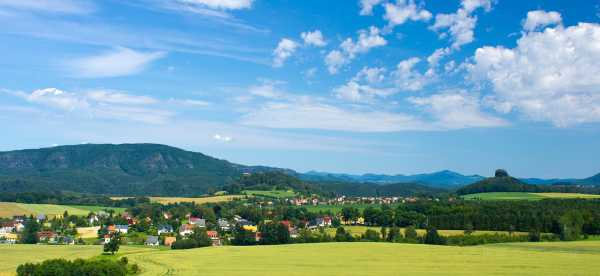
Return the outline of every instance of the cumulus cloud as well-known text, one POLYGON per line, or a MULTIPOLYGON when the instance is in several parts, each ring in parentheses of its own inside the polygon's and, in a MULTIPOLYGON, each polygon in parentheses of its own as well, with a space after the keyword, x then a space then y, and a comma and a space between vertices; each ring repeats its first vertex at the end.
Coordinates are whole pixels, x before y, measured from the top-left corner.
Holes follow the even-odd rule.
POLYGON ((232 137, 219 134, 214 134, 213 137, 214 140, 225 142, 229 142, 233 140, 233 138, 232 137))
POLYGON ((301 37, 306 45, 309 45, 317 47, 323 47, 327 45, 327 44, 320 30, 314 30, 316 31, 308 32, 303 32, 301 33, 301 37))
POLYGON ((422 89, 432 80, 432 76, 425 74, 419 72, 415 67, 422 59, 415 57, 413 57, 399 62, 396 69, 393 73, 395 83, 397 88, 402 91, 417 91, 422 89))
POLYGON ((276 67, 282 67, 287 59, 292 56, 298 47, 298 43, 290 39, 284 38, 278 43, 278 44, 276 48, 273 52, 273 66, 276 67))
POLYGON ((426 97, 409 97, 408 101, 424 109, 434 120, 433 124, 442 129, 457 129, 477 127, 497 127, 509 124, 502 119, 485 113, 481 111, 481 106, 479 100, 474 96, 470 95, 463 91, 450 91, 440 94, 436 94, 426 97))
POLYGON ((468 67, 471 80, 490 84, 494 93, 491 104, 497 106, 497 110, 506 112, 517 111, 536 121, 547 121, 557 126, 562 127, 591 122, 600 122, 600 61, 600 24, 581 23, 568 27, 547 28, 538 32, 527 32, 518 40, 516 48, 494 47, 488 46, 477 49, 472 62, 468 67))
POLYGON ((44 89, 39 89, 30 93, 32 94, 19 93, 20 96, 31 102, 53 107, 65 110, 73 110, 81 108, 86 108, 89 106, 86 100, 79 98, 76 94, 63 91, 59 89, 55 88, 46 88, 44 89))
POLYGON ((374 6, 376 6, 383 2, 383 0, 360 0, 359 3, 360 8, 361 6, 360 15, 372 15, 373 10, 374 6))
POLYGON ((96 78, 115 77, 131 75, 141 72, 151 63, 165 56, 165 52, 143 52, 137 51, 127 48, 120 47, 110 51, 94 56, 77 59, 66 62, 66 69, 70 71, 73 76, 84 78, 96 78))
POLYGON ((452 48, 457 49, 466 44, 468 44, 474 41, 474 31, 477 22, 477 18, 471 14, 478 9, 482 8, 488 12, 491 8, 491 0, 463 0, 461 3, 461 7, 455 13, 447 14, 437 14, 435 18, 435 23, 430 28, 435 31, 440 32, 440 38, 445 38, 449 36, 452 43, 452 48))
POLYGON ((368 52, 373 48, 384 46, 388 43, 382 35, 381 37, 380 30, 376 27, 372 26, 367 30, 358 30, 358 38, 355 42, 352 38, 345 39, 340 45, 340 49, 331 51, 326 57, 325 60, 328 70, 331 74, 335 74, 343 66, 347 64, 359 54, 363 54, 368 52))
POLYGON ((284 94, 284 92, 281 92, 277 87, 278 84, 281 84, 281 82, 272 81, 268 80, 262 80, 262 83, 259 85, 250 86, 249 91, 250 94, 254 96, 258 96, 260 97, 273 99, 282 97, 284 94))
POLYGON ((391 3, 386 3, 383 5, 385 10, 384 18, 388 23, 387 29, 388 27, 390 29, 398 25, 402 25, 409 20, 416 21, 429 21, 432 17, 432 13, 420 7, 415 4, 414 0, 397 0, 395 4, 391 3))
POLYGON ((551 25, 560 25, 562 22, 562 18, 560 13, 554 11, 548 12, 541 10, 536 10, 534 11, 529 11, 526 18, 523 22, 523 29, 526 31, 534 31, 537 29, 545 27, 551 25))

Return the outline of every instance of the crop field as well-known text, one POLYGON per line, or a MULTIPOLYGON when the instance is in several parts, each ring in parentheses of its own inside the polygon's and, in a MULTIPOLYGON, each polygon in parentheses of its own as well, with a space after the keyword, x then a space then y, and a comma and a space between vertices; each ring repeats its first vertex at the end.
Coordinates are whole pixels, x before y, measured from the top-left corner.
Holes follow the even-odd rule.
MULTIPOLYGON (((476 275, 592 275, 600 270, 600 241, 581 241, 579 242, 525 243, 498 244, 468 247, 438 246, 415 244, 370 243, 330 243, 237 247, 229 246, 182 250, 160 250, 141 247, 123 246, 117 256, 127 256, 131 262, 141 266, 142 275, 285 275, 476 275)), ((54 246, 32 245, 0 245, 0 255, 4 257, 0 265, 0 274, 12 275, 18 264, 59 257, 71 259, 79 257, 91 257, 99 255, 101 246, 54 246)))
MULTIPOLYGON (((382 227, 358 226, 344 226, 344 228, 354 236, 359 236, 365 233, 367 229, 371 229, 379 233, 382 227)), ((447 236, 445 237, 463 235, 465 230, 438 230, 438 233, 442 236, 447 236)), ((474 231, 471 235, 497 234, 501 234, 508 235, 509 233, 505 231, 474 231)), ((328 234, 334 236, 336 232, 336 228, 327 228, 326 231, 328 234)), ((417 229, 417 234, 421 236, 425 235, 426 231, 425 229, 417 229)), ((513 232, 513 235, 527 235, 527 232, 513 232)), ((404 235, 405 228, 401 228, 401 231, 404 235)))
POLYGON ((256 190, 246 190, 241 193, 243 193, 247 195, 257 196, 261 196, 275 198, 290 198, 295 196, 297 194, 292 190, 285 191, 279 190, 266 191, 256 190))
MULTIPOLYGON (((230 201, 236 199, 240 199, 246 197, 243 195, 216 195, 218 196, 198 197, 149 197, 151 202, 163 204, 170 204, 186 202, 194 202, 197 204, 212 203, 225 202, 230 201)), ((111 199, 116 200, 125 199, 130 197, 111 197, 111 199)))
POLYGON ((587 194, 571 193, 537 193, 515 192, 492 192, 488 193, 481 193, 465 195, 463 197, 464 199, 481 200, 540 200, 549 198, 566 199, 573 199, 577 198, 586 199, 600 199, 600 195, 587 194))
POLYGON ((94 206, 75 206, 65 205, 43 204, 31 204, 8 202, 0 202, 0 217, 11 217, 17 215, 34 215, 43 214, 50 216, 62 215, 66 211, 70 214, 83 216, 87 215, 91 211, 96 211, 106 209, 112 209, 119 213, 126 209, 120 208, 94 206))

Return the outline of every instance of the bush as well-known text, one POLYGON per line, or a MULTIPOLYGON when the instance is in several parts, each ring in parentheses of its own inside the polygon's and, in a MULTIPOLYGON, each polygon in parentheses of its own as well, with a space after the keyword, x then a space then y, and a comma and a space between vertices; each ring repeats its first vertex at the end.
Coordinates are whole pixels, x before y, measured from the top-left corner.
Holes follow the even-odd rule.
POLYGON ((139 272, 139 267, 136 265, 129 266, 127 258, 123 258, 120 260, 111 260, 107 259, 99 260, 89 260, 77 259, 73 261, 69 261, 64 259, 55 259, 47 260, 41 263, 37 264, 28 263, 18 266, 17 271, 17 275, 22 276, 76 276, 82 275, 93 276, 112 276, 131 275, 139 272))

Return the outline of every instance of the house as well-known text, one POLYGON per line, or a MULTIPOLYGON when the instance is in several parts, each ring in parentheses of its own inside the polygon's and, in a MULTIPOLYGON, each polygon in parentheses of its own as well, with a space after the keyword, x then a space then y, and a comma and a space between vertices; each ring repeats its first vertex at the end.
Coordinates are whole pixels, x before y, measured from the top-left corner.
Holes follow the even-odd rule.
POLYGON ((169 247, 176 241, 176 237, 165 237, 164 241, 164 245, 169 247))
POLYGON ((13 216, 13 221, 18 222, 22 222, 20 223, 24 222, 27 217, 23 215, 22 216, 16 215, 17 216, 13 216))
POLYGON ((6 223, 1 226, 0 227, 0 234, 13 233, 11 232, 15 231, 15 223, 13 222, 10 222, 6 223))
POLYGON ((217 231, 207 231, 207 234, 210 239, 211 239, 212 245, 213 246, 221 246, 221 240, 217 231))
POLYGON ((21 222, 17 222, 16 224, 15 222, 14 228, 15 226, 15 231, 18 232, 19 232, 23 231, 24 227, 25 227, 23 223, 21 222))
POLYGON ((15 244, 18 238, 17 234, 11 233, 0 233, 0 243, 15 244))
POLYGON ((40 241, 53 242, 56 240, 57 234, 51 231, 41 231, 37 233, 38 239, 40 241))
POLYGON ((174 231, 172 226, 168 224, 163 224, 165 225, 160 225, 158 228, 158 235, 160 235, 166 233, 173 233, 174 231))
POLYGON ((159 240, 158 236, 147 236, 147 238, 145 242, 145 245, 150 246, 159 246, 159 240))
POLYGON ((179 232, 181 236, 185 236, 193 233, 193 231, 196 226, 192 224, 184 224, 180 227, 180 231, 179 232))
POLYGON ((256 232, 257 232, 258 229, 257 226, 251 225, 243 225, 242 228, 247 231, 256 232))
POLYGON ((218 219, 217 223, 219 227, 222 231, 229 231, 231 229, 230 224, 227 220, 223 219, 218 219))
POLYGON ((204 219, 199 218, 195 217, 190 217, 189 220, 189 224, 196 225, 194 226, 201 227, 206 227, 206 220, 204 219))
POLYGON ((62 243, 68 245, 74 245, 75 243, 75 241, 73 237, 67 236, 63 236, 65 237, 60 237, 59 240, 63 239, 62 240, 62 243))
POLYGON ((115 225, 115 231, 121 233, 126 234, 128 233, 129 225, 115 225))

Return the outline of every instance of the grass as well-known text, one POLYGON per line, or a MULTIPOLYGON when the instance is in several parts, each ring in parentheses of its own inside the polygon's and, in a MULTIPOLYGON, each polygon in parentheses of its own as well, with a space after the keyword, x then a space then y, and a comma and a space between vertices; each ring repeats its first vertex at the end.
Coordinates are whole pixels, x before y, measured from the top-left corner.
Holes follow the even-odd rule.
POLYGON ((17 215, 34 215, 43 214, 50 216, 62 215, 66 211, 70 214, 83 216, 88 215, 90 211, 94 211, 94 212, 105 209, 113 209, 118 213, 124 211, 124 208, 119 208, 95 206, 75 206, 65 205, 43 204, 31 204, 8 202, 0 202, 0 217, 11 217, 17 215))
MULTIPOLYGON (((127 256, 131 263, 137 263, 142 268, 142 275, 239 275, 247 276, 260 275, 448 275, 590 275, 600 270, 600 241, 581 241, 579 242, 525 243, 497 244, 468 247, 436 246, 413 244, 371 243, 333 243, 238 247, 229 246, 182 250, 160 250, 141 247, 122 246, 117 257, 127 256)), ((35 262, 50 258, 62 257, 70 259, 81 257, 91 257, 100 255, 101 246, 53 246, 31 245, 0 245, 0 256, 4 257, 0 265, 0 274, 12 275, 19 263, 35 262)))
MULTIPOLYGON (((354 236, 359 236, 365 233, 367 229, 371 229, 376 231, 379 233, 382 227, 358 226, 344 226, 344 228, 354 236)), ((464 230, 438 230, 438 233, 442 236, 456 236, 464 234, 464 230)), ((491 234, 489 235, 497 234, 501 234, 508 235, 508 232, 504 231, 474 231, 471 235, 478 235, 491 234)), ((334 236, 336 232, 336 228, 327 228, 326 231, 329 235, 334 236)), ((417 229, 417 234, 421 236, 426 234, 426 229, 417 229)), ((513 232, 513 235, 527 235, 527 232, 513 232)), ((404 233, 405 228, 401 228, 402 233, 404 233)))
POLYGON ((515 192, 491 192, 489 193, 484 193, 470 194, 462 196, 465 199, 490 200, 540 200, 549 198, 560 199, 573 199, 577 198, 586 199, 591 199, 600 198, 600 195, 585 194, 575 193, 537 193, 515 192))
POLYGON ((268 197, 275 198, 291 198, 295 196, 296 196, 296 194, 293 190, 289 190, 285 191, 279 190, 264 191, 258 190, 246 190, 241 193, 243 193, 247 195, 256 196, 268 197))

